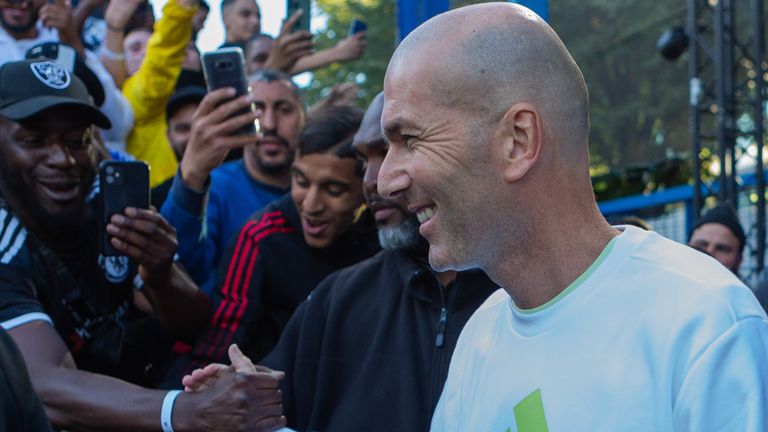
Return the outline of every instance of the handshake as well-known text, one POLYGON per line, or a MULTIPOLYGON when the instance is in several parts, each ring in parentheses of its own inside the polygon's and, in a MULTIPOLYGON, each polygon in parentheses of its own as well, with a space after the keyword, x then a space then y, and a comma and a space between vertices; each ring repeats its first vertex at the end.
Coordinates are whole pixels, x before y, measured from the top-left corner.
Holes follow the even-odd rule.
MULTIPOLYGON (((228 353, 231 362, 230 366, 215 363, 194 371, 182 379, 184 394, 191 397, 206 394, 206 403, 196 407, 196 417, 206 423, 201 430, 214 430, 273 431, 286 427, 286 419, 282 414, 282 395, 279 388, 279 383, 285 376, 284 372, 275 371, 265 367, 254 365, 234 343, 229 348, 228 353)), ((177 409, 185 409, 178 404, 177 409)))

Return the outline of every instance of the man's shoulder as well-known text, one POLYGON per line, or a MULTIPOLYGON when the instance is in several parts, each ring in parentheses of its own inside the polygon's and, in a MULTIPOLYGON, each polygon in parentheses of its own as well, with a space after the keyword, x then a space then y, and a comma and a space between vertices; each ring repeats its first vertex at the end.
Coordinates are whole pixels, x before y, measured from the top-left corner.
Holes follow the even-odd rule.
POLYGON ((644 305, 649 308, 662 309, 664 304, 671 305, 679 312, 679 316, 704 316, 714 319, 723 319, 723 324, 732 323, 751 317, 765 317, 765 314, 749 288, 732 273, 713 258, 685 245, 672 241, 654 233, 641 233, 637 238, 624 266, 614 273, 614 285, 622 290, 622 295, 630 295, 638 308, 644 305))
POLYGON ((390 280, 397 280, 400 276, 396 273, 397 269, 393 266, 398 251, 385 251, 380 252, 375 255, 357 263, 331 273, 324 281, 320 283, 315 291, 320 295, 326 295, 332 291, 342 292, 353 291, 362 291, 371 292, 375 288, 369 283, 381 281, 386 278, 390 280))
POLYGON ((23 256, 26 250, 27 236, 27 231, 19 218, 12 213, 9 209, 0 207, 0 264, 8 265, 13 263, 17 263, 23 256))
POLYGON ((256 242, 262 241, 268 238, 278 236, 282 234, 292 234, 298 231, 292 218, 289 210, 284 199, 281 199, 266 206, 266 207, 250 216, 242 226, 240 230, 240 236, 244 236, 256 242))

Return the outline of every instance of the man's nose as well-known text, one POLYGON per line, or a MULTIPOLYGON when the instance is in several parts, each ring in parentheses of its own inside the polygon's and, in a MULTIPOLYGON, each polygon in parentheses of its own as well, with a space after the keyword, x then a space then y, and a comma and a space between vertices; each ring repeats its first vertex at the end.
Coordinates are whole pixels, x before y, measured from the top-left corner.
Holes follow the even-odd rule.
POLYGON ((76 161, 69 148, 65 145, 58 143, 53 144, 49 147, 48 162, 51 165, 62 167, 70 167, 75 165, 76 161))
POLYGON ((304 211, 308 213, 317 213, 322 212, 324 206, 319 188, 313 186, 308 189, 303 201, 302 206, 304 211))
POLYGON ((277 122, 274 110, 270 109, 264 109, 259 119, 261 128, 266 131, 271 131, 276 130, 276 126, 277 122))
POLYGON ((384 197, 392 199, 398 198, 402 194, 411 186, 411 178, 406 168, 406 160, 402 151, 396 148, 390 148, 380 167, 378 174, 377 185, 379 193, 384 197))

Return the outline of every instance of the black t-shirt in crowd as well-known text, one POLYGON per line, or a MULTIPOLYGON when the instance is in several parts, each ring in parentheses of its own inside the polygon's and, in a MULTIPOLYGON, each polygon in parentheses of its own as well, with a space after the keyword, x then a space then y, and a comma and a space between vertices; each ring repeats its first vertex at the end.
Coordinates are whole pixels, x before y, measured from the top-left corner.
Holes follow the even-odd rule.
POLYGON ((55 328, 71 352, 78 368, 117 377, 145 385, 149 385, 147 372, 159 361, 153 349, 166 342, 156 320, 142 316, 132 305, 133 288, 137 270, 127 257, 104 257, 99 254, 97 224, 92 216, 93 211, 83 216, 87 220, 78 231, 62 234, 71 237, 65 246, 58 246, 55 251, 37 239, 24 226, 0 196, 0 324, 7 330, 34 321, 46 321, 55 328))

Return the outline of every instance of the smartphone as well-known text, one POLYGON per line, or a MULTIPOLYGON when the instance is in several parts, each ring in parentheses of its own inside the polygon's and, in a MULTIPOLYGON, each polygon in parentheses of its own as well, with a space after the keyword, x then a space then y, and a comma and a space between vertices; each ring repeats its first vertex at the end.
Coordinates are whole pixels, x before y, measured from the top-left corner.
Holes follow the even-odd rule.
POLYGON ((139 161, 115 161, 110 160, 99 163, 99 186, 100 190, 99 207, 99 219, 100 223, 99 236, 100 252, 104 257, 123 255, 110 244, 111 236, 106 232, 106 227, 113 215, 118 213, 122 214, 127 207, 134 207, 148 210, 150 203, 149 168, 146 163, 139 161))
MULTIPOLYGON (((202 54, 202 59, 203 71, 207 86, 209 92, 215 90, 225 87, 233 87, 236 91, 236 98, 250 93, 250 87, 247 80, 245 69, 245 62, 243 52, 239 47, 227 47, 202 54)), ((255 135, 260 131, 260 125, 258 119, 253 124, 249 124, 237 130, 234 134, 255 135)), ((250 108, 246 108, 234 114, 235 116, 249 112, 255 112, 255 105, 252 104, 250 108)))
POLYGON ((28 59, 45 58, 53 60, 65 67, 68 71, 73 72, 75 71, 76 63, 76 52, 73 47, 60 43, 43 43, 32 48, 27 52, 26 57, 28 59))
POLYGON ((352 36, 356 34, 357 33, 362 32, 367 30, 367 25, 366 23, 362 21, 357 19, 353 19, 350 25, 348 33, 348 36, 352 36))
POLYGON ((287 0, 286 7, 287 10, 286 19, 291 17, 298 9, 303 9, 303 14, 292 29, 292 31, 310 31, 310 27, 311 9, 310 0, 287 0))

